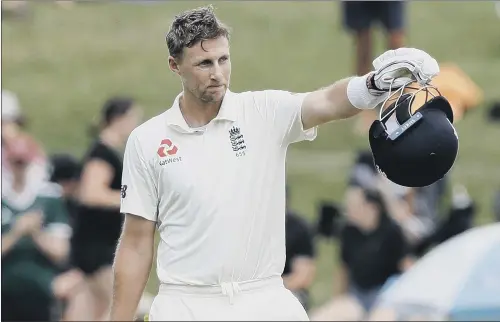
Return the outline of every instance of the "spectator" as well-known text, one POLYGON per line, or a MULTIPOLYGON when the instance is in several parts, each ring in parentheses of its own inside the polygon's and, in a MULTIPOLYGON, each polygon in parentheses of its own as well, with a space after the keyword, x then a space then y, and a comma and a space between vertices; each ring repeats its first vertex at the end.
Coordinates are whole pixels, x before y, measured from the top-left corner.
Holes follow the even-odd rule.
MULTIPOLYGON (((83 272, 74 266, 69 262, 65 271, 56 277, 53 283, 53 288, 54 294, 59 301, 62 320, 63 321, 92 320, 92 309, 91 294, 85 280, 83 272)), ((77 209, 77 201, 76 201, 79 184, 81 168, 80 163, 75 158, 70 155, 64 154, 59 154, 51 156, 51 170, 50 181, 60 186, 62 191, 62 196, 69 214, 71 226, 74 226, 77 209)))
MULTIPOLYGON (((346 30, 353 34, 356 54, 356 75, 364 75, 372 70, 373 50, 373 28, 374 24, 379 23, 385 28, 387 35, 387 40, 386 45, 387 49, 396 49, 404 46, 405 42, 405 17, 406 5, 405 1, 342 1, 342 15, 343 24, 346 30)), ((357 130, 364 134, 376 116, 376 111, 368 110, 360 114, 361 119, 357 130)))
POLYGON ((401 228, 407 241, 412 245, 429 235, 432 231, 434 224, 430 219, 419 214, 415 213, 415 189, 396 185, 381 175, 377 175, 377 188, 386 206, 388 214, 401 228))
MULTIPOLYGON (((26 121, 21 111, 19 100, 15 94, 6 90, 2 90, 2 116, 1 120, 2 126, 1 138, 3 144, 9 144, 14 141, 21 139, 17 142, 22 142, 29 145, 32 155, 27 171, 30 178, 30 183, 36 184, 40 184, 47 179, 47 162, 45 153, 40 145, 32 136, 25 132, 26 121)), ((8 153, 2 144, 2 186, 11 184, 12 179, 11 166, 9 162, 8 153)))
POLYGON ((12 180, 11 184, 2 188, 2 319, 8 321, 47 321, 56 319, 53 309, 56 302, 51 286, 54 280, 66 263, 68 257, 71 228, 68 223, 68 216, 61 197, 61 191, 58 186, 48 183, 43 185, 33 184, 29 177, 29 166, 32 161, 33 155, 29 143, 26 138, 17 138, 4 143, 7 160, 11 167, 12 180))
POLYGON ((357 299, 367 313, 370 310, 381 288, 388 278, 407 269, 411 262, 408 245, 399 226, 389 217, 383 200, 378 192, 371 192, 357 188, 352 188, 347 191, 346 206, 346 213, 348 222, 341 233, 341 261, 347 277, 345 290, 357 299))
POLYGON ((341 266, 335 280, 338 286, 338 296, 319 310, 312 316, 312 320, 323 320, 327 319, 342 320, 358 320, 368 313, 376 300, 380 290, 389 278, 406 270, 412 263, 412 259, 409 253, 409 247, 401 229, 389 216, 382 198, 379 193, 352 186, 347 189, 345 202, 346 210, 346 222, 340 233, 341 266))
POLYGON ((473 221, 475 213, 475 204, 469 195, 467 189, 461 185, 455 185, 453 189, 452 204, 447 217, 436 224, 436 229, 432 231, 432 233, 417 242, 414 247, 414 252, 417 256, 421 256, 433 246, 437 245, 469 229, 473 226, 473 221))
POLYGON ((287 187, 286 200, 286 223, 285 227, 286 231, 286 259, 283 274, 284 285, 293 292, 307 311, 310 305, 309 292, 309 288, 314 280, 316 268, 314 260, 315 255, 314 238, 309 226, 301 217, 290 209, 289 205, 290 191, 287 187))
POLYGON ((372 70, 373 50, 373 25, 377 23, 382 24, 386 31, 387 35, 387 41, 386 45, 387 49, 396 49, 404 46, 405 40, 405 1, 342 1, 343 24, 346 29, 354 35, 356 54, 356 75, 364 75, 372 70))
POLYGON ((438 216, 448 183, 447 175, 446 177, 426 187, 420 188, 410 188, 399 186, 380 176, 375 167, 371 151, 367 150, 361 150, 358 154, 350 175, 348 183, 349 186, 358 186, 364 189, 380 191, 388 208, 389 214, 396 222, 400 224, 410 241, 415 242, 430 235, 435 228, 438 216))
POLYGON ((122 151, 127 139, 131 132, 139 123, 141 116, 141 110, 131 98, 116 97, 108 100, 103 107, 97 138, 90 147, 84 158, 79 195, 80 206, 75 222, 75 231, 72 241, 72 263, 85 274, 88 285, 91 291, 95 309, 94 319, 100 320, 104 318, 109 308, 112 294, 112 265, 116 248, 121 232, 123 217, 119 210, 121 200, 120 196, 122 169, 122 151))
POLYGON ((65 200, 72 223, 75 219, 77 210, 77 201, 78 195, 77 195, 80 182, 81 166, 79 161, 71 155, 63 154, 55 154, 50 159, 51 168, 50 181, 55 183, 62 187, 64 201, 65 200))

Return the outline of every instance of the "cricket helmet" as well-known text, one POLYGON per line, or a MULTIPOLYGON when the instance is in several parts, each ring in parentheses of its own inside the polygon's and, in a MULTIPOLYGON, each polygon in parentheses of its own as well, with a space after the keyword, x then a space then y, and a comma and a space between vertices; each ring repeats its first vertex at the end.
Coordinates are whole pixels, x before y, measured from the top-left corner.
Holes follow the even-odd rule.
POLYGON ((369 130, 369 142, 375 165, 378 171, 384 175, 391 181, 399 185, 409 187, 420 187, 427 186, 441 179, 452 168, 458 153, 458 136, 453 124, 453 111, 449 102, 439 91, 436 87, 429 85, 421 86, 415 83, 409 83, 394 91, 389 91, 389 96, 380 108, 379 118, 373 122, 369 130))

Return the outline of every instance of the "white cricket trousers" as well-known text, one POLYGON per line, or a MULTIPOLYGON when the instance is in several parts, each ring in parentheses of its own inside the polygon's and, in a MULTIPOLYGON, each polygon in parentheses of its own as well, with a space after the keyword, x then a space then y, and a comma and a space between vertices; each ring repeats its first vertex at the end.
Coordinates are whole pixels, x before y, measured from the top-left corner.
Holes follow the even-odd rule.
POLYGON ((284 287, 282 278, 278 276, 260 280, 236 283, 223 283, 218 286, 186 286, 161 284, 158 295, 154 298, 149 317, 149 321, 309 321, 308 315, 298 300, 289 290, 284 287))

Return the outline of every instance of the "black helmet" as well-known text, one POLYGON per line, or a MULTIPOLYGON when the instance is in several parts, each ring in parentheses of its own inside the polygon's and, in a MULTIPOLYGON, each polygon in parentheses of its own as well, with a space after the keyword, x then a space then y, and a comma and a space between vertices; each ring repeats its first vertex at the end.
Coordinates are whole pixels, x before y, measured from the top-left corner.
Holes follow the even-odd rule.
POLYGON ((397 91, 401 91, 397 100, 382 111, 381 109, 380 119, 373 122, 369 131, 369 141, 376 169, 391 181, 399 185, 409 187, 420 187, 427 186, 439 180, 450 170, 454 163, 458 152, 458 136, 453 125, 453 112, 450 104, 446 98, 442 96, 435 87, 427 85, 421 88, 415 88, 404 86, 397 91), (425 100, 421 107, 413 106, 415 102, 416 93, 425 94, 425 100), (388 129, 390 120, 396 128, 392 131, 388 129), (433 87, 438 94, 433 94, 428 90, 433 87), (409 89, 414 90, 413 92, 405 92, 409 89), (430 93, 432 98, 428 99, 430 93))

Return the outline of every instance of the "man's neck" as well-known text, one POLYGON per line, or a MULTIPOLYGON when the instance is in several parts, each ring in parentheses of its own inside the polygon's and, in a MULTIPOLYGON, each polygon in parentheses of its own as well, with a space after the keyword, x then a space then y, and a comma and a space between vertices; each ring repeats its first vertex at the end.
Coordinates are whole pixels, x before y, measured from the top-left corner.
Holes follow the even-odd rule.
POLYGON ((196 98, 192 95, 184 91, 182 95, 179 99, 179 106, 182 114, 186 122, 189 126, 194 128, 201 127, 207 125, 210 121, 216 117, 219 112, 222 102, 204 102, 196 98))

